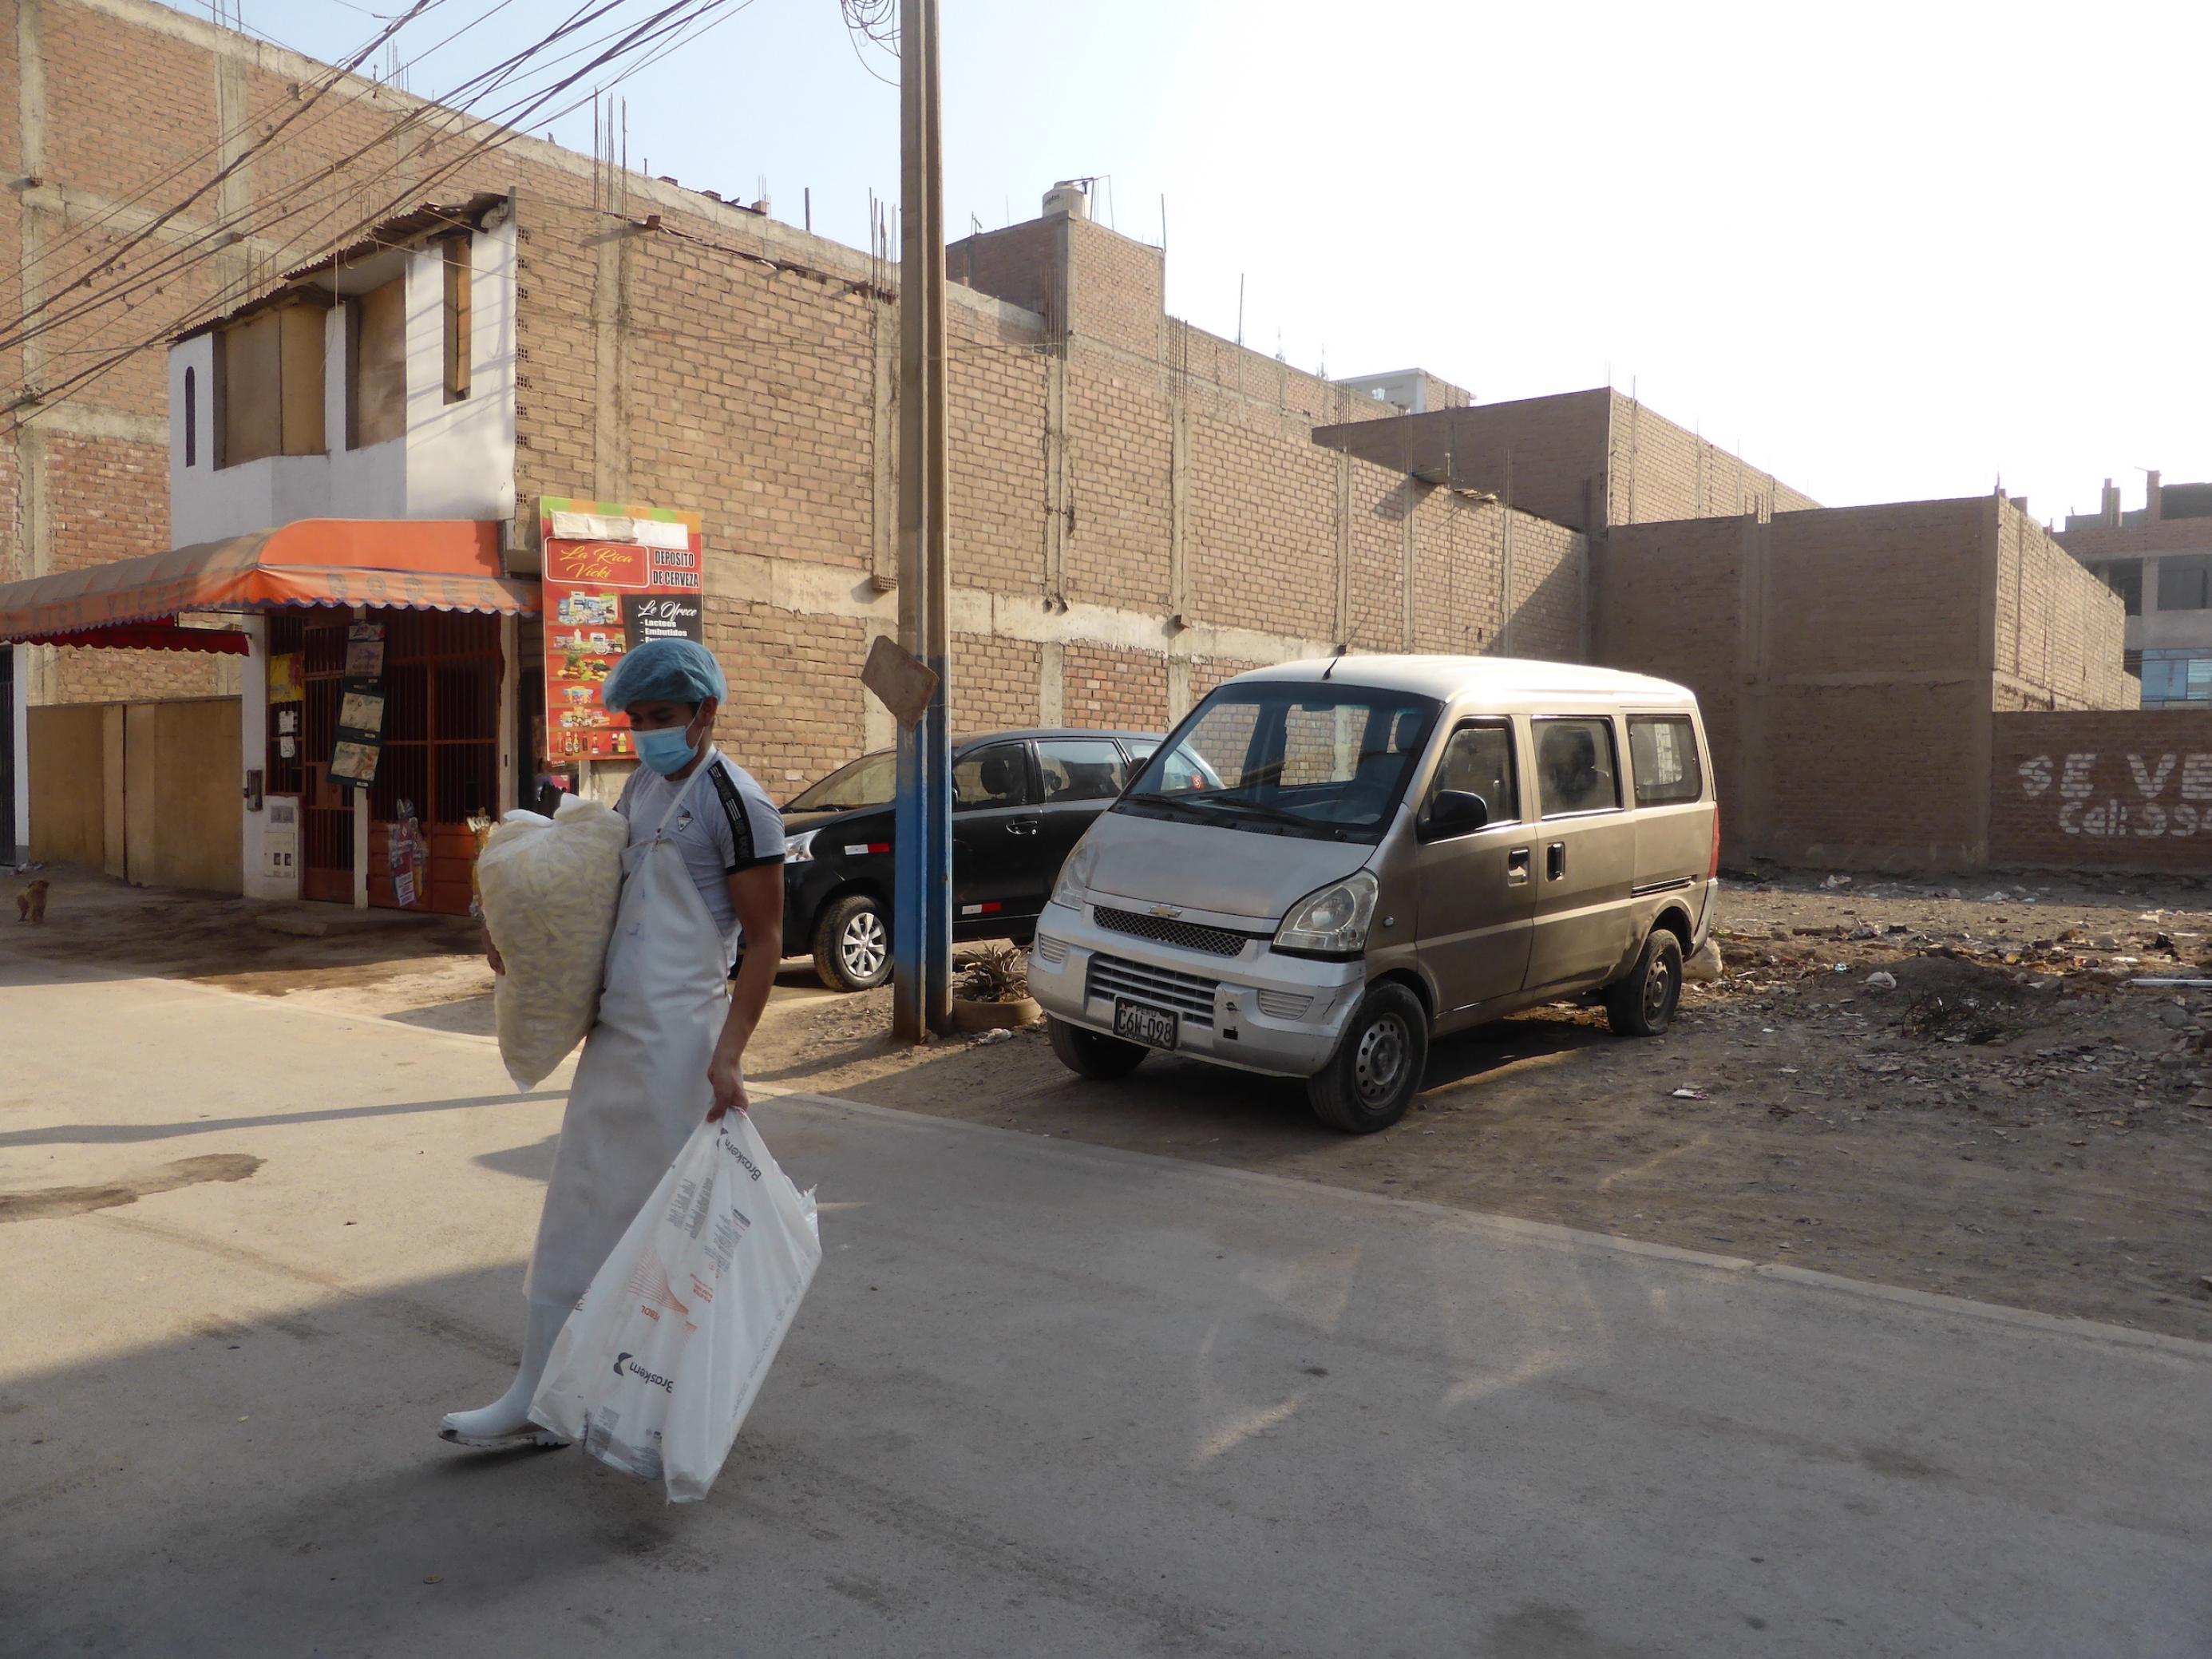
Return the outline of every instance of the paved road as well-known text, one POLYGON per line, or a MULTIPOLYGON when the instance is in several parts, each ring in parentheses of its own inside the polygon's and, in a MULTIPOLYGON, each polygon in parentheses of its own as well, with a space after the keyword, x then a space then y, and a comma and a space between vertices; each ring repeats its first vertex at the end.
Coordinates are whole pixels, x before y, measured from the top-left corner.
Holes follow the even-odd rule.
POLYGON ((10 1655, 1282 1655, 1604 1659, 1662 1655, 2203 1655, 2212 1650, 2212 1348, 1882 1292, 1319 1188, 831 1103, 786 1100, 763 1108, 763 1133, 824 1206, 825 1267, 714 1495, 682 1510, 573 1452, 486 1458, 434 1441, 435 1415, 501 1388, 519 1316, 518 1279, 558 1121, 558 1095, 516 1096, 483 1041, 161 982, 59 979, 0 947, 0 1191, 48 1195, 0 1200, 0 1644, 10 1655))

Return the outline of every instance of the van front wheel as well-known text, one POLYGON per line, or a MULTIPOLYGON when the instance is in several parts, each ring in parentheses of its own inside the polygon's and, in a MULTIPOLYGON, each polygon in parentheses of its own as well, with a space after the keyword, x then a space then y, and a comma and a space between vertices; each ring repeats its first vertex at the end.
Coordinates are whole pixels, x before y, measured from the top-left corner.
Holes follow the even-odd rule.
POLYGON ((1358 1006, 1335 1053, 1323 1068, 1307 1080, 1309 1102, 1322 1123, 1347 1133, 1372 1133, 1392 1126, 1405 1115, 1419 1088, 1425 1066, 1428 1041, 1428 1015, 1419 997, 1402 984, 1387 983, 1371 988, 1358 1006))
POLYGON ((1073 1073, 1093 1080, 1115 1080, 1130 1073, 1142 1062, 1150 1051, 1141 1045, 1076 1026, 1054 1017, 1047 1017, 1048 1037, 1057 1057, 1073 1073))
POLYGON ((1605 994, 1609 1025, 1616 1034, 1633 1036, 1655 1036, 1666 1031, 1678 1006, 1683 979, 1683 958, 1680 942, 1672 932, 1661 927, 1649 936, 1634 967, 1626 975, 1607 988, 1605 994))

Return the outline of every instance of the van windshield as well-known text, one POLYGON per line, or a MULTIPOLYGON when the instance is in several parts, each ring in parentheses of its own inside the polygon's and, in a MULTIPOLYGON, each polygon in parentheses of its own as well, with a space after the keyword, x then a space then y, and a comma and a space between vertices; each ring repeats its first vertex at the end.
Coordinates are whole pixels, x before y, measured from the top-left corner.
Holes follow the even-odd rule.
POLYGON ((1434 724, 1439 704, 1413 694, 1344 684, 1260 682, 1218 689, 1146 763, 1115 810, 1265 833, 1371 842, 1380 839, 1434 724))

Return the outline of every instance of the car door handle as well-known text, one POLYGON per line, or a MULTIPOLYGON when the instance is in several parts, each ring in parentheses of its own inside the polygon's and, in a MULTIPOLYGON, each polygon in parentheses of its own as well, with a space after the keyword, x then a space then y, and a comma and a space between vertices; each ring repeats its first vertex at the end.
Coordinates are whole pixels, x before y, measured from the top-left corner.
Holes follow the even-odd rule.
POLYGON ((1007 834, 1018 836, 1035 836, 1041 826, 1038 819, 1010 820, 1006 826, 1007 834))
POLYGON ((1507 855, 1506 878, 1507 884, 1515 886, 1527 884, 1530 873, 1531 848, 1524 848, 1509 849, 1507 855))
POLYGON ((1566 844, 1563 842, 1548 844, 1547 863, 1547 879, 1557 880, 1564 878, 1566 870, 1566 844))

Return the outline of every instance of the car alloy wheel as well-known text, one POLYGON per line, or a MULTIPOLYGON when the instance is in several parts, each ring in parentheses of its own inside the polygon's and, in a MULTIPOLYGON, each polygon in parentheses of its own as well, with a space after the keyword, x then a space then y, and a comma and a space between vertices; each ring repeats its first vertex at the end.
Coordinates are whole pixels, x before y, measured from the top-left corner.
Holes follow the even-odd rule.
POLYGON ((871 981, 880 972, 888 952, 888 936, 881 918, 873 909, 863 909, 854 914, 848 922, 840 941, 840 956, 846 970, 855 981, 871 981))

